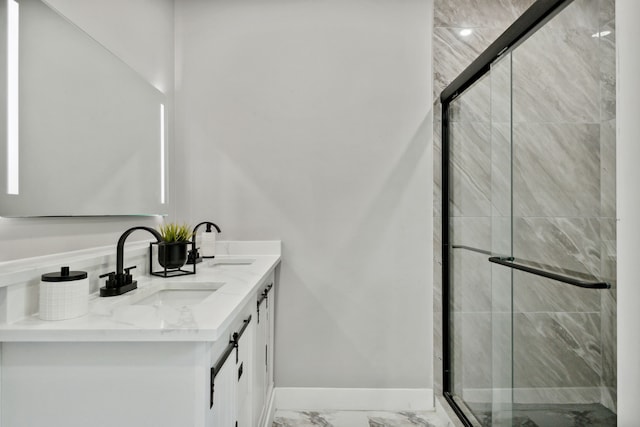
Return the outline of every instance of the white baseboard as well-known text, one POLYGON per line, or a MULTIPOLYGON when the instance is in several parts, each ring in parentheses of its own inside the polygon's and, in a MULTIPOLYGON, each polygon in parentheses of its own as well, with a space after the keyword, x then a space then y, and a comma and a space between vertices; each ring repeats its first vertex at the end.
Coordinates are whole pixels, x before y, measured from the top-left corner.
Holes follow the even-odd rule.
POLYGON ((361 389, 339 388, 298 388, 276 387, 273 394, 276 410, 325 410, 329 411, 338 410, 379 410, 390 411, 409 410, 422 411, 435 410, 433 389, 361 389))

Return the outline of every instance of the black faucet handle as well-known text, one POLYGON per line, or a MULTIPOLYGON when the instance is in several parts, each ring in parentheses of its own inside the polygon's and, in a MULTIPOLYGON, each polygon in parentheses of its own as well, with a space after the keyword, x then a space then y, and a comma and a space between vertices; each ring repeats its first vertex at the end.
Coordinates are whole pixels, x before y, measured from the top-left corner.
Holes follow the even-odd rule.
POLYGON ((115 272, 110 272, 99 276, 99 278, 102 278, 107 277, 106 283, 106 287, 108 288, 117 287, 118 285, 118 278, 115 272))
POLYGON ((132 283, 133 282, 133 278, 130 272, 130 270, 134 269, 137 267, 135 266, 129 266, 131 267, 124 268, 124 272, 122 276, 122 284, 124 285, 128 285, 132 283))
POLYGON ((188 259, 190 260, 194 260, 198 258, 200 258, 199 249, 199 247, 194 248, 196 249, 190 249, 188 252, 188 259))

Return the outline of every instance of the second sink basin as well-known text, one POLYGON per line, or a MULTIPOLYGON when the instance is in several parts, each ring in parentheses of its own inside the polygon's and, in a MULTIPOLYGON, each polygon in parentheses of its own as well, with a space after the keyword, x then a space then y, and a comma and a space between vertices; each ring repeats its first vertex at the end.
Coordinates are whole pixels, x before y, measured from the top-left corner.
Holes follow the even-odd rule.
POLYGON ((255 261, 255 259, 247 258, 229 258, 225 259, 215 258, 208 262, 206 266, 216 268, 214 267, 233 266, 244 266, 253 264, 255 261))

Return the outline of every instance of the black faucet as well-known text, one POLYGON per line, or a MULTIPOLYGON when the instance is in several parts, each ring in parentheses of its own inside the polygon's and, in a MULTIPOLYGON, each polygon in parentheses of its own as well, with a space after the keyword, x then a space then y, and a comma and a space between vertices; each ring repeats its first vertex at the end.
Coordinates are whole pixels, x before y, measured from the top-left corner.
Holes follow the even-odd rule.
POLYGON ((135 266, 123 268, 124 250, 124 245, 125 241, 130 234, 137 230, 145 230, 154 235, 158 242, 162 242, 163 238, 159 232, 152 228, 144 226, 137 226, 126 230, 120 237, 117 244, 116 265, 116 271, 104 274, 99 276, 100 278, 107 277, 106 285, 100 289, 100 296, 104 297, 121 295, 137 288, 137 281, 133 280, 130 270, 135 268, 135 266))
POLYGON ((196 264, 202 261, 202 257, 200 255, 197 247, 196 246, 196 234, 199 227, 206 224, 206 232, 212 232, 211 227, 214 227, 218 233, 221 233, 221 229, 214 223, 209 221, 205 221, 196 225, 193 230, 192 237, 192 249, 189 251, 188 256, 187 264, 196 264))

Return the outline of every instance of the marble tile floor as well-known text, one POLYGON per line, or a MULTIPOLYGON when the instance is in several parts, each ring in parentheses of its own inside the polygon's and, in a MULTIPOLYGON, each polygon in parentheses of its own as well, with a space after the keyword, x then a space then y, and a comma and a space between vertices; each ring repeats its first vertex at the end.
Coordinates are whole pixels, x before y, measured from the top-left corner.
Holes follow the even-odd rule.
MULTIPOLYGON (((511 426, 518 427, 614 427, 618 424, 616 414, 600 404, 515 404, 511 426)), ((492 416, 489 408, 485 405, 468 404, 483 427, 492 427, 492 416)))
POLYGON ((326 427, 438 427, 454 427, 451 423, 440 415, 433 411, 402 411, 398 412, 382 411, 277 411, 274 418, 273 427, 313 427, 317 426, 326 427))

